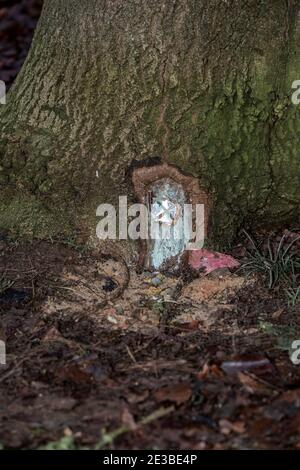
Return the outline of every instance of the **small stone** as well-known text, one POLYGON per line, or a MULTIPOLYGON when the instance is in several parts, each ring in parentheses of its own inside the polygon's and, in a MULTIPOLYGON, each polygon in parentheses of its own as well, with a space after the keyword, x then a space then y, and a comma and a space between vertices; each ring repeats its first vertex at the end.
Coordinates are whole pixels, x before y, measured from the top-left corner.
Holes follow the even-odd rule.
POLYGON ((113 318, 116 314, 117 313, 115 308, 111 307, 110 307, 103 310, 103 314, 107 317, 107 319, 113 323, 117 323, 117 320, 113 318), (110 320, 113 319, 115 320, 110 320))
POLYGON ((150 273, 150 277, 152 278, 157 277, 162 278, 162 274, 158 271, 154 271, 150 273))
POLYGON ((152 279, 151 282, 153 286, 157 287, 161 284, 162 280, 160 278, 156 277, 152 279))

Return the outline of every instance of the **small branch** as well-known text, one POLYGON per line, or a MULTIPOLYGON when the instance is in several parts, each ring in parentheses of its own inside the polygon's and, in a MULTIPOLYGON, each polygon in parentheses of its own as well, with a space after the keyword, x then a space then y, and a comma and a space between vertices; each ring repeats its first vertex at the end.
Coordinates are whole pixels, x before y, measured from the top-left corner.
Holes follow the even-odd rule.
MULTIPOLYGON (((128 432, 133 431, 130 427, 126 425, 122 425, 110 433, 103 432, 103 435, 99 443, 95 446, 95 450, 101 450, 104 446, 112 444, 116 438, 128 432)), ((147 416, 143 418, 136 424, 140 427, 151 423, 156 420, 161 418, 169 414, 175 410, 174 405, 166 408, 160 408, 147 416)))

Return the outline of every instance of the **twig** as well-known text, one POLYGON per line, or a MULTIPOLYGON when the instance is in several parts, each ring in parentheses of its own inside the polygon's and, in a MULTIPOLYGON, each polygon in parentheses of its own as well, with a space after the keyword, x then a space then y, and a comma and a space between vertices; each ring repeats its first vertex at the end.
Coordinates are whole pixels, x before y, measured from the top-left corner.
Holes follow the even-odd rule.
MULTIPOLYGON (((95 450, 100 450, 105 446, 113 443, 115 439, 121 435, 126 433, 132 431, 133 429, 126 425, 122 425, 110 433, 106 433, 104 429, 103 435, 99 443, 95 446, 95 450)), ((175 410, 174 405, 166 408, 160 408, 147 416, 138 421, 137 425, 142 426, 146 425, 169 414, 175 410)))

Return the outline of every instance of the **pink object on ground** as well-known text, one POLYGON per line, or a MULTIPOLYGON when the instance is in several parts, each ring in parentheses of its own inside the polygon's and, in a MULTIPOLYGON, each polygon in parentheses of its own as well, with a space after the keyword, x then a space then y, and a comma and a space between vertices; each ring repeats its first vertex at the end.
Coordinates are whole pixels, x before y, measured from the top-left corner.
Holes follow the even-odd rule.
POLYGON ((189 250, 189 264, 193 269, 198 270, 203 270, 204 273, 207 274, 217 269, 224 268, 236 268, 240 266, 240 263, 231 256, 221 253, 211 251, 204 249, 200 249, 196 250, 189 250))

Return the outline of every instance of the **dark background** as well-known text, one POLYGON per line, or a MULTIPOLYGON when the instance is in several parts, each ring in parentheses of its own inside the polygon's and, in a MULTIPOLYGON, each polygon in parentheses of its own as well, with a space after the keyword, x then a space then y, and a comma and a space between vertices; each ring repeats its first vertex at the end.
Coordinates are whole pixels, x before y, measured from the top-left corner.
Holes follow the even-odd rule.
POLYGON ((0 79, 6 83, 7 89, 9 89, 25 60, 30 46, 35 28, 42 8, 43 0, 0 0, 0 79))

